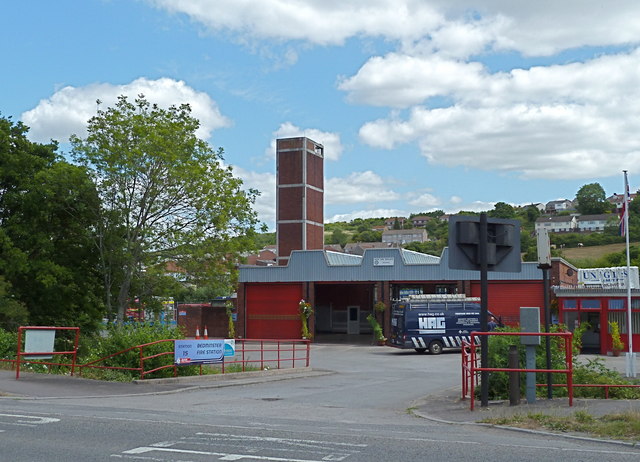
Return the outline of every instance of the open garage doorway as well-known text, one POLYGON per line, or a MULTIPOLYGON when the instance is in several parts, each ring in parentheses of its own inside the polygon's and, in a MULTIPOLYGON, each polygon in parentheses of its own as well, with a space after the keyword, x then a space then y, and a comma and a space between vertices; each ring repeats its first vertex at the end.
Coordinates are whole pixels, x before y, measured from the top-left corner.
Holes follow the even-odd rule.
POLYGON ((315 283, 315 334, 314 338, 316 342, 326 342, 362 344, 372 342, 372 330, 366 318, 373 312, 373 304, 374 284, 370 283, 354 284, 345 284, 331 283, 323 284, 315 283))

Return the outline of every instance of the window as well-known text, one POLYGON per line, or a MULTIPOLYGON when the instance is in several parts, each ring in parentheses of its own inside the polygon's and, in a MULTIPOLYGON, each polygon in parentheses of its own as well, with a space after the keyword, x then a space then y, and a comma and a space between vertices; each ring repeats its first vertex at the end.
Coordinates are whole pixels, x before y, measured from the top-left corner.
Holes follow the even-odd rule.
POLYGON ((633 299, 632 297, 631 304, 631 308, 634 309, 640 309, 640 299, 633 299))
POLYGON ((601 308, 601 304, 599 299, 586 299, 581 301, 581 308, 586 309, 599 309, 601 308))
POLYGON ((577 301, 575 300, 571 300, 567 299, 562 301, 562 305, 564 309, 577 309, 577 301))
MULTIPOLYGON (((621 312, 610 312, 608 315, 608 323, 614 321, 618 323, 621 334, 627 334, 627 313, 621 312)), ((632 314, 632 328, 634 333, 640 329, 640 313, 636 312, 632 314)), ((609 332, 610 334, 610 327, 609 332)))
POLYGON ((608 302, 608 308, 611 310, 618 310, 625 309, 625 300, 621 299, 610 299, 608 302))

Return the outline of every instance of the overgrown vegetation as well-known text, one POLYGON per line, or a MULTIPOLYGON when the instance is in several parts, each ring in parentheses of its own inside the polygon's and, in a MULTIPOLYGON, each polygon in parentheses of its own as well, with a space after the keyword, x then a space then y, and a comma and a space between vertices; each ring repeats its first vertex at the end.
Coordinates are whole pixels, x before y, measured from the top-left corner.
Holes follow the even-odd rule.
POLYGON ((585 433, 600 437, 612 439, 638 441, 640 437, 640 411, 630 411, 596 417, 585 411, 580 410, 569 416, 554 416, 538 413, 517 414, 513 416, 482 420, 481 422, 499 425, 504 425, 530 429, 544 429, 559 432, 574 432, 585 433))
MULTIPOLYGON (((599 384, 618 385, 639 383, 624 379, 618 372, 608 369, 601 358, 583 361, 578 356, 574 356, 573 373, 573 384, 599 384)), ((508 368, 508 354, 510 345, 516 345, 518 352, 520 365, 526 364, 525 347, 516 336, 491 336, 489 340, 489 350, 488 357, 489 367, 502 368, 508 368)), ((501 372, 491 372, 489 376, 489 398, 493 400, 503 400, 509 398, 509 373, 501 372)), ((551 341, 552 369, 565 369, 564 341, 559 337, 553 337, 551 341)), ((640 388, 610 388, 609 397, 615 399, 640 399, 640 388)), ((574 397, 585 398, 604 398, 604 388, 579 387, 574 389, 574 397)), ((536 368, 546 369, 546 339, 543 335, 541 339, 541 345, 536 348, 536 368)), ((557 373, 551 376, 554 384, 566 383, 566 374, 557 373)), ((525 396, 526 378, 526 373, 521 373, 520 378, 520 395, 525 396)), ((554 387, 554 396, 563 397, 568 395, 566 387, 554 387)), ((546 373, 538 373, 535 380, 539 384, 546 384, 546 373)), ((506 332, 519 332, 516 328, 505 327, 496 330, 506 332)), ((552 332, 558 332, 565 329, 562 325, 552 326, 552 332)), ((538 394, 546 397, 546 387, 538 387, 538 394)), ((575 342, 572 348, 576 349, 580 346, 575 342)))

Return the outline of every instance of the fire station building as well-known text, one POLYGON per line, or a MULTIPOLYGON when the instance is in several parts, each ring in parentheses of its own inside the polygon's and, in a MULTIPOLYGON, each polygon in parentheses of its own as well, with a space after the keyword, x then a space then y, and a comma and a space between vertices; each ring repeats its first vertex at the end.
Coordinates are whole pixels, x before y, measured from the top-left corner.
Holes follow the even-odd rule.
MULTIPOLYGON (((366 318, 379 300, 389 308, 393 301, 412 294, 463 294, 480 297, 480 271, 449 269, 448 248, 439 257, 397 248, 372 248, 359 255, 324 250, 323 198, 324 194, 323 171, 324 147, 305 137, 277 140, 276 153, 276 218, 277 266, 240 266, 237 296, 237 336, 246 338, 283 339, 301 338, 301 323, 298 308, 301 299, 310 303, 314 311, 309 321, 309 330, 317 341, 327 334, 358 336, 372 332, 366 318)), ((561 258, 553 258, 549 284, 555 288, 552 304, 557 321, 565 323, 571 330, 581 321, 587 321, 595 328, 585 339, 584 345, 606 355, 612 348, 607 326, 609 320, 622 321, 625 303, 621 292, 578 288, 577 269, 561 258)), ((524 262, 520 273, 488 272, 488 309, 508 325, 518 325, 520 307, 544 307, 543 275, 536 262, 524 262)), ((640 289, 635 289, 632 304, 634 311, 634 333, 640 326, 640 289)), ((391 327, 390 308, 383 315, 383 329, 387 337, 391 327)), ((640 335, 634 335, 634 350, 640 348, 640 335)), ((626 335, 626 322, 620 322, 624 342, 626 335)))

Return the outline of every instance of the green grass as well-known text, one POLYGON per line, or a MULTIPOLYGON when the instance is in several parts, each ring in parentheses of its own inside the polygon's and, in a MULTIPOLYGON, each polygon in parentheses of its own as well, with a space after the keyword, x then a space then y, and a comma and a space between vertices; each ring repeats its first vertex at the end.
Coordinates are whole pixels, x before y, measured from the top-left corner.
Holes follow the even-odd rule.
POLYGON ((586 434, 597 437, 610 439, 630 441, 640 441, 640 411, 631 411, 615 414, 610 414, 599 417, 595 417, 585 411, 576 411, 573 415, 565 417, 552 416, 541 413, 531 413, 483 420, 480 422, 529 429, 547 430, 564 433, 572 432, 586 434))

